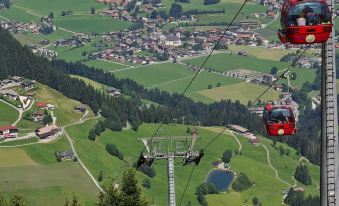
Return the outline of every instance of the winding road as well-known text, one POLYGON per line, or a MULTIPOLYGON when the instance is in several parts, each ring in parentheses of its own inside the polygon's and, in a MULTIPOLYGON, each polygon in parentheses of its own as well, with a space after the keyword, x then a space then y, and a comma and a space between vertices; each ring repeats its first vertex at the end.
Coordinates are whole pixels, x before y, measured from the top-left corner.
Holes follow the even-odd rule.
POLYGON ((283 183, 289 186, 290 187, 292 187, 292 185, 279 177, 279 175, 278 171, 271 163, 270 157, 270 153, 267 147, 263 144, 261 144, 266 151, 267 157, 267 161, 270 167, 272 168, 275 173, 276 178, 283 183))

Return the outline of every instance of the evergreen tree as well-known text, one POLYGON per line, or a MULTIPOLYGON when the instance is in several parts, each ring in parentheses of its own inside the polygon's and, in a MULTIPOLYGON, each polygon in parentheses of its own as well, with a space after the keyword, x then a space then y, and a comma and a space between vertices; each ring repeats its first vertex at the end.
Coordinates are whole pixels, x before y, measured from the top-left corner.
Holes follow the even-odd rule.
POLYGON ((278 68, 275 66, 271 68, 271 74, 276 75, 278 71, 278 68))
POLYGON ((120 206, 121 198, 119 194, 119 192, 116 188, 114 183, 111 183, 107 189, 106 190, 106 194, 100 193, 99 196, 99 201, 97 205, 100 206, 120 206))
POLYGON ((142 185, 145 189, 146 188, 150 189, 151 185, 151 183, 149 179, 147 178, 146 177, 143 181, 142 185))
POLYGON ((71 203, 70 206, 80 206, 82 205, 78 202, 78 198, 75 196, 74 195, 71 203))
POLYGON ((89 132, 88 138, 93 141, 95 141, 96 137, 96 134, 94 129, 91 129, 89 132))
POLYGON ((138 206, 146 206, 147 204, 141 197, 140 187, 138 189, 137 182, 135 175, 135 172, 131 169, 127 170, 129 171, 124 172, 122 180, 121 190, 120 195, 121 199, 120 204, 122 206, 129 206, 133 205, 138 206))
POLYGON ((226 163, 230 163, 231 159, 233 155, 233 154, 232 150, 228 149, 226 151, 225 149, 225 153, 224 151, 222 158, 222 161, 226 163))
POLYGON ((45 125, 49 124, 53 122, 53 119, 51 115, 49 113, 47 116, 46 114, 44 118, 43 119, 43 124, 45 125))
POLYGON ((253 197, 252 200, 252 204, 255 206, 257 206, 259 203, 259 201, 257 197, 253 197))
POLYGON ((183 10, 181 5, 176 3, 172 3, 169 14, 170 16, 176 18, 180 18, 182 15, 182 10, 183 10))
POLYGON ((310 174, 309 175, 309 170, 307 165, 303 163, 300 163, 297 167, 294 175, 295 179, 304 184, 305 185, 310 185, 312 184, 312 180, 310 174))
POLYGON ((100 183, 103 179, 103 172, 104 171, 100 170, 98 178, 98 180, 100 183))
POLYGON ((95 14, 96 12, 96 10, 93 6, 91 9, 91 14, 95 14))
POLYGON ((233 190, 237 192, 240 192, 245 190, 251 187, 254 183, 251 181, 249 179, 245 173, 240 172, 239 176, 237 178, 232 185, 233 190))

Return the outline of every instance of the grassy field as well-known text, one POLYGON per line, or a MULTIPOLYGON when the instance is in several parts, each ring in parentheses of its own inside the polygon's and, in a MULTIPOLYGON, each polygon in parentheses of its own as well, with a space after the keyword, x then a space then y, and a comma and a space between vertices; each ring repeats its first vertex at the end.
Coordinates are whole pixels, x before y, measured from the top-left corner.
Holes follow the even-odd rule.
MULTIPOLYGON (((42 101, 44 102, 53 104, 56 108, 55 107, 54 113, 57 118, 57 123, 59 126, 63 126, 69 124, 77 122, 83 115, 83 113, 75 111, 73 107, 80 105, 81 103, 77 101, 69 99, 64 96, 59 92, 46 86, 46 85, 39 84, 37 94, 38 101, 42 101)), ((87 117, 93 117, 93 112, 92 114, 91 110, 87 117)))
POLYGON ((37 144, 15 148, 0 148, 0 154, 2 157, 0 161, 0 171, 1 175, 0 194, 7 196, 11 196, 15 193, 22 194, 29 205, 46 206, 63 205, 66 198, 71 199, 74 195, 77 196, 82 205, 93 206, 97 198, 98 191, 93 183, 78 163, 71 161, 58 163, 55 157, 55 151, 62 151, 71 150, 68 142, 64 137, 51 143, 43 144, 37 144))
MULTIPOLYGON (((204 67, 207 68, 213 68, 219 71, 228 71, 236 69, 246 69, 260 72, 269 73, 272 67, 275 66, 280 70, 287 68, 289 65, 289 63, 269 60, 260 59, 252 56, 248 56, 246 57, 237 55, 221 54, 218 54, 211 56, 207 63, 206 63, 204 67)), ((201 65, 203 61, 204 61, 206 57, 200 57, 192 59, 183 61, 194 65, 201 65)))
POLYGON ((0 142, 0 146, 12 146, 26 144, 38 142, 38 139, 35 137, 32 138, 19 140, 18 140, 6 142, 0 142))
POLYGON ((57 26, 62 27, 69 30, 82 33, 88 33, 97 32, 99 33, 113 31, 118 31, 126 29, 131 25, 131 23, 126 21, 118 20, 112 20, 112 18, 104 16, 98 15, 81 15, 77 16, 74 16, 59 18, 55 22, 57 26))
POLYGON ((282 57, 291 52, 295 52, 293 50, 279 49, 270 49, 259 47, 244 46, 240 45, 230 45, 228 49, 234 52, 235 52, 243 50, 247 52, 248 52, 248 54, 257 58, 265 60, 280 61, 281 57, 282 57))
POLYGON ((122 65, 117 63, 104 61, 102 60, 90 60, 92 61, 87 61, 83 63, 89 66, 97 68, 102 69, 106 71, 112 71, 127 68, 130 66, 126 65, 122 65))
MULTIPOLYGON (((201 95, 201 91, 208 89, 208 85, 212 85, 213 88, 215 88, 219 82, 222 86, 233 85, 238 83, 242 81, 235 78, 227 77, 212 73, 208 72, 201 72, 196 79, 192 84, 188 90, 186 95, 197 101, 208 102, 206 103, 213 102, 215 99, 208 97, 204 95, 201 95)), ((182 93, 184 88, 188 85, 192 78, 189 78, 159 86, 157 87, 161 89, 172 93, 176 92, 178 93, 182 93)))
MULTIPOLYGON (((241 7, 242 1, 230 0, 222 0, 219 4, 205 5, 203 4, 204 0, 195 0, 188 3, 180 3, 182 6, 184 11, 196 9, 199 10, 216 10, 225 9, 225 13, 217 14, 205 14, 199 15, 199 23, 222 22, 231 22, 232 18, 236 13, 239 9, 241 7)), ((256 3, 252 3, 248 2, 245 6, 237 19, 237 21, 245 19, 246 16, 255 13, 259 13, 267 11, 265 7, 256 3)), ((175 1, 169 0, 164 0, 162 3, 164 4, 165 10, 169 11, 171 7, 171 4, 175 1)))
POLYGON ((17 119, 19 115, 19 113, 12 107, 8 105, 1 101, 0 102, 0 125, 9 125, 14 123, 17 119))
MULTIPOLYGON (((268 88, 264 86, 244 82, 240 83, 216 88, 203 90, 198 93, 200 94, 216 101, 219 101, 223 99, 229 99, 234 100, 232 101, 238 100, 243 104, 247 105, 248 101, 250 100, 254 101, 259 95, 267 89, 268 88)), ((269 90, 261 99, 262 101, 273 100, 277 100, 279 97, 280 92, 279 92, 275 90, 269 90)))
MULTIPOLYGON (((88 121, 90 122, 66 128, 75 141, 80 156, 84 162, 96 177, 102 169, 104 176, 104 181, 106 184, 109 178, 117 178, 119 183, 121 174, 128 166, 135 162, 138 156, 138 152, 142 149, 142 143, 137 141, 137 138, 150 136, 157 126, 156 124, 144 124, 140 127, 138 132, 128 130, 120 132, 105 131, 94 143, 88 140, 88 131, 94 126, 96 121, 88 121), (125 162, 109 155, 104 148, 107 143, 114 143, 124 155, 125 162), (88 151, 91 151, 93 155, 88 155, 88 151)), ((256 183, 254 187, 241 193, 231 192, 215 195, 207 196, 210 205, 225 205, 225 203, 232 205, 244 205, 246 199, 249 203, 255 195, 261 200, 264 205, 280 205, 282 197, 281 192, 287 189, 287 185, 277 180, 273 171, 267 163, 266 152, 262 146, 258 147, 251 146, 245 138, 239 137, 243 146, 242 155, 233 157, 231 164, 232 168, 237 172, 245 172, 249 178, 256 183)), ((206 149, 204 158, 196 169, 183 201, 184 206, 190 199, 193 205, 197 205, 195 193, 196 186, 203 182, 211 168, 211 162, 220 158, 224 150, 228 148, 234 151, 238 146, 234 138, 228 135, 221 135, 210 147, 206 149)), ((157 161, 154 165, 157 176, 151 180, 151 189, 143 191, 149 200, 154 200, 156 205, 167 205, 167 200, 166 161, 157 161)), ((175 167, 177 201, 179 201, 192 167, 191 166, 183 167, 179 165, 175 167)), ((295 161, 288 169, 278 168, 281 177, 291 177, 293 173, 292 169, 296 163, 297 156, 293 154, 289 156, 278 157, 278 151, 272 150, 272 159, 277 165, 281 158, 284 162, 295 161)), ((221 128, 199 128, 199 137, 195 147, 197 149, 202 148, 221 128)), ((185 133, 187 126, 175 125, 165 125, 161 135, 188 135, 185 133)), ((137 177, 140 183, 145 176, 138 172, 137 177)), ((312 177, 317 174, 312 170, 312 177)), ((290 147, 284 145, 285 149, 290 147)), ((318 178, 314 178, 315 183, 318 178)))
POLYGON ((58 29, 52 33, 47 35, 39 33, 40 34, 34 34, 27 32, 26 33, 14 34, 14 37, 19 40, 21 44, 25 45, 29 44, 33 44, 37 45, 43 40, 47 39, 51 42, 55 42, 56 40, 61 39, 71 38, 74 35, 70 33, 59 29, 58 29))

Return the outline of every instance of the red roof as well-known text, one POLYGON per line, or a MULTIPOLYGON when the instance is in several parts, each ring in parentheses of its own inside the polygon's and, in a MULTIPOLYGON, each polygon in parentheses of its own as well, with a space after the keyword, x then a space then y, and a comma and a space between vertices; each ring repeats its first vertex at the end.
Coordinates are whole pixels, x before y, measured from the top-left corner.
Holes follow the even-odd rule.
POLYGON ((260 142, 259 138, 254 138, 256 139, 252 139, 249 141, 253 144, 258 143, 260 142))
POLYGON ((19 129, 15 126, 7 125, 6 126, 2 126, 0 127, 0 131, 13 130, 15 130, 19 129))
POLYGON ((47 107, 47 103, 41 102, 37 102, 36 105, 38 108, 47 107))

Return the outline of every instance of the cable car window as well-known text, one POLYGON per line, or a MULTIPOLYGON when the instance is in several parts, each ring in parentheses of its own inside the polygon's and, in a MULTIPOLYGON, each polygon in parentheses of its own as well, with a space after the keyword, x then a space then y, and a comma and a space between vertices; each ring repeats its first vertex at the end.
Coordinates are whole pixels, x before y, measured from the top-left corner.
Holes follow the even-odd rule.
POLYGON ((289 109, 272 109, 274 110, 270 111, 269 117, 270 115, 270 121, 273 122, 279 123, 280 122, 285 122, 285 123, 289 122, 289 119, 292 115, 289 109))
POLYGON ((330 24, 331 17, 330 12, 326 4, 321 3, 317 2, 307 2, 305 3, 301 3, 294 6, 290 9, 288 16, 288 25, 291 26, 310 26, 322 24, 330 24))

